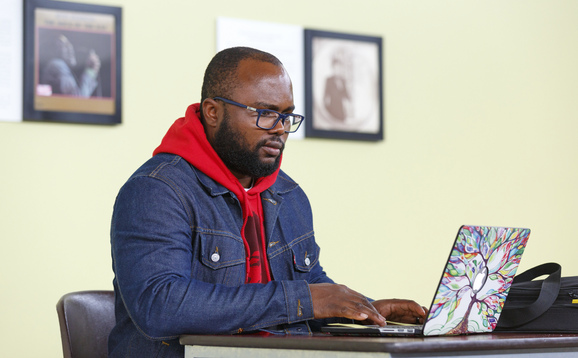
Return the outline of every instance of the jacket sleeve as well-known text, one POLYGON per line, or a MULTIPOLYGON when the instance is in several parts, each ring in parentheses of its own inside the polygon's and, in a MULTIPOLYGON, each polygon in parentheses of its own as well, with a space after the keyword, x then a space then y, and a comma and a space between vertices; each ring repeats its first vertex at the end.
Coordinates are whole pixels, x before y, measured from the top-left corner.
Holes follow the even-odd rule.
MULTIPOLYGON (((228 334, 259 329, 275 325, 313 319, 313 312, 310 291, 306 280, 289 280, 273 281, 266 284, 247 284, 232 286, 202 282, 192 277, 196 261, 191 241, 193 229, 188 206, 184 205, 182 193, 172 183, 149 177, 136 177, 129 180, 120 191, 115 204, 111 228, 111 243, 116 289, 130 318, 141 332, 153 339, 163 339, 184 334, 228 334)), ((324 277, 319 271, 315 273, 324 277)))

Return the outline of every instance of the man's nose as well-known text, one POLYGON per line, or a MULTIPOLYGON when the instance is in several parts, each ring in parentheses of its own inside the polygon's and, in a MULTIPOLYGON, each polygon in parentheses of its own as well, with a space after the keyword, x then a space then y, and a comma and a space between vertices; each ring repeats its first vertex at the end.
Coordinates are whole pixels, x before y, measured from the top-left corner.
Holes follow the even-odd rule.
POLYGON ((281 134, 282 136, 285 132, 285 121, 289 119, 286 118, 280 118, 277 122, 274 127, 269 130, 270 133, 274 133, 280 136, 281 134))

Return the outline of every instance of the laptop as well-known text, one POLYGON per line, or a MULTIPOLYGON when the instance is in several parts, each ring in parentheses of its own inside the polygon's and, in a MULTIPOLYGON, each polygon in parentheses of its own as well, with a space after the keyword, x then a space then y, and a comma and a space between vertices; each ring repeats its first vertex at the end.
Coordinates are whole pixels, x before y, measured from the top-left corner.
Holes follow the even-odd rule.
POLYGON ((428 315, 423 325, 412 325, 388 323, 386 327, 343 324, 335 324, 322 327, 322 331, 336 335, 401 336, 434 336, 492 332, 496 326, 508 293, 530 235, 530 229, 522 228, 479 226, 464 226, 460 227, 430 307, 428 315))

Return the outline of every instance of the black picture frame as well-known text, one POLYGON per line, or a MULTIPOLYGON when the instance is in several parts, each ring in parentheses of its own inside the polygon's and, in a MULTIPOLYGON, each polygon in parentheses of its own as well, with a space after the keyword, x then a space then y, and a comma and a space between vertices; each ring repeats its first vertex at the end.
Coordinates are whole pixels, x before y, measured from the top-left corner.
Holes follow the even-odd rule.
POLYGON ((304 33, 305 53, 306 137, 372 141, 379 141, 384 139, 383 102, 382 38, 379 37, 306 29, 304 33))
POLYGON ((122 9, 117 7, 48 0, 24 0, 24 52, 23 97, 23 121, 34 121, 97 124, 121 124, 122 103, 121 98, 121 69, 122 9))

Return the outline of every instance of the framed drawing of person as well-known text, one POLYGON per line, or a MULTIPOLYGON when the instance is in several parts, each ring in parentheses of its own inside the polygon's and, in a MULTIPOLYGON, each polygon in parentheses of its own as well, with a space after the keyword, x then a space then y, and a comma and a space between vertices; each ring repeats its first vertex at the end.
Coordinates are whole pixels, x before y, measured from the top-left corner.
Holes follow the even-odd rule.
POLYGON ((305 30, 306 123, 306 137, 376 141, 383 140, 382 42, 382 37, 377 37, 312 30, 305 30))
POLYGON ((24 120, 100 124, 115 124, 121 122, 121 8, 50 0, 25 0, 24 11, 24 73, 23 114, 24 120))

